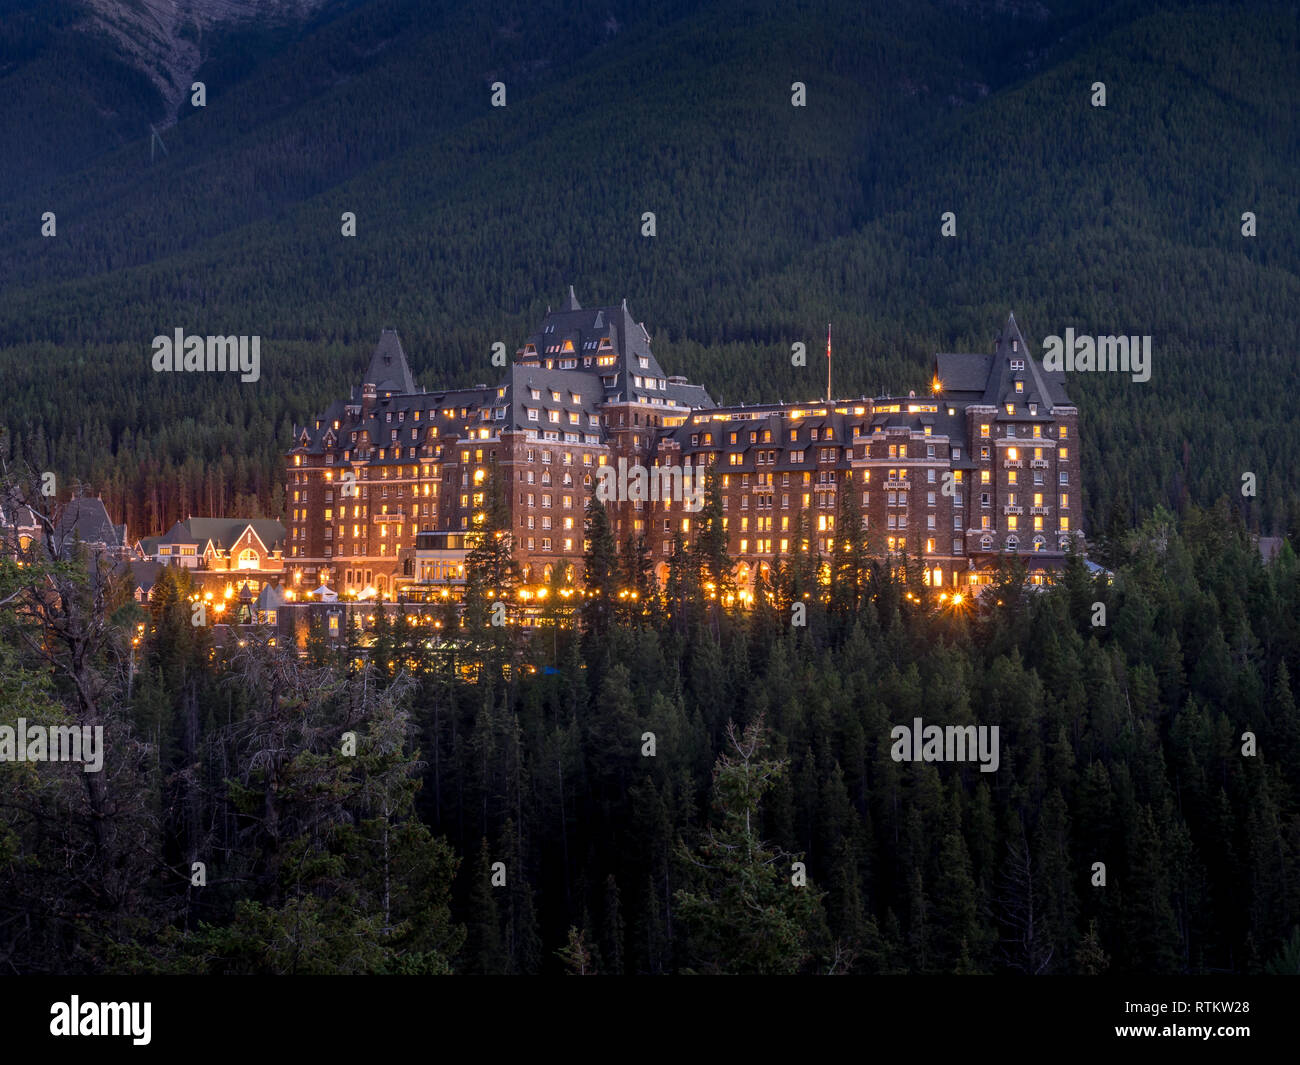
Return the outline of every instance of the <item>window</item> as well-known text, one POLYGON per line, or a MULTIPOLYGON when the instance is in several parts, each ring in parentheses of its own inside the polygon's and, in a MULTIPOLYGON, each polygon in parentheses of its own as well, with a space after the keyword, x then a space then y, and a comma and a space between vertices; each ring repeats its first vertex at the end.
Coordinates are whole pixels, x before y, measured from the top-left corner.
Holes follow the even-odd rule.
POLYGON ((1019 394, 1023 393, 1024 389, 1024 384, 1023 380, 1015 380, 1015 392, 1019 394))
POLYGON ((1006 413, 1009 415, 1015 415, 1015 404, 1010 402, 1005 405, 1006 413))

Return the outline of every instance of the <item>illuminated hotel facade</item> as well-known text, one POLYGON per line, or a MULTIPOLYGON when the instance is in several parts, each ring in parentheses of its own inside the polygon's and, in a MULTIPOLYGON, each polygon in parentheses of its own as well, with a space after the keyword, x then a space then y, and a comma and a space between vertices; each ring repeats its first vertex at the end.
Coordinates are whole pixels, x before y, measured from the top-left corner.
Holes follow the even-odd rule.
MULTIPOLYGON (((719 479, 729 551, 741 592, 778 556, 789 556, 805 537, 825 557, 832 553, 842 492, 854 492, 869 553, 919 559, 927 582, 953 588, 984 582, 999 558, 1018 556, 1036 581, 1060 566, 1072 540, 1082 537, 1077 411, 1066 395, 1063 375, 1045 373, 1010 316, 987 354, 938 354, 931 395, 719 407, 699 385, 665 374, 650 349, 650 333, 622 306, 582 309, 571 288, 568 299, 523 342, 498 383, 438 392, 417 389, 395 330, 384 329, 358 388, 295 432, 287 457, 285 562, 297 587, 329 586, 342 595, 395 597, 463 575, 463 556, 483 510, 492 467, 503 481, 516 558, 527 584, 581 581, 585 507, 601 465, 713 467, 719 479)), ((697 517, 677 501, 622 500, 608 504, 615 538, 643 537, 657 580, 664 581, 675 534, 691 542, 697 517)))

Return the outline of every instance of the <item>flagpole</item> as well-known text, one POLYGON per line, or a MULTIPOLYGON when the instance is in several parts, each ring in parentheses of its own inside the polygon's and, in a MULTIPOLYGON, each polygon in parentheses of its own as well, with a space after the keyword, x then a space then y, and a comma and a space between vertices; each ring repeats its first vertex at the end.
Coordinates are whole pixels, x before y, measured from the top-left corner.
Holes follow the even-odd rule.
POLYGON ((829 404, 832 400, 831 365, 831 324, 828 322, 827 345, 827 389, 826 402, 829 404))

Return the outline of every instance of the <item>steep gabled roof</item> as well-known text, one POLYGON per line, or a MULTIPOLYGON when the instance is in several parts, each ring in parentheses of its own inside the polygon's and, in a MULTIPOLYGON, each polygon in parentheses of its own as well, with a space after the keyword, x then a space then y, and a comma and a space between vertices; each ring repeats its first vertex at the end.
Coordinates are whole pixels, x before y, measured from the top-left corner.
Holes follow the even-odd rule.
POLYGON ((1053 407, 1070 403, 1064 387, 1064 374, 1045 372, 1039 360, 1031 354, 1013 314, 1009 315, 1006 323, 994 342, 992 355, 940 353, 935 356, 935 373, 941 383, 944 396, 958 402, 1000 407, 1009 402, 1021 406, 1032 403, 1039 407, 1041 416, 1047 416, 1053 407), (1024 391, 1017 393, 1014 386, 1017 379, 1024 382, 1024 391), (1023 369, 1012 370, 1012 360, 1023 361, 1023 369))
POLYGON ((87 544, 103 544, 111 548, 125 547, 125 526, 116 526, 110 519, 103 501, 99 498, 79 497, 69 500, 65 505, 56 524, 55 535, 63 544, 70 544, 75 537, 87 544))
POLYGON ((249 527, 268 552, 282 547, 285 536, 285 528, 280 522, 273 519, 215 518, 190 517, 186 522, 178 522, 160 542, 175 544, 196 544, 202 549, 211 543, 215 549, 229 551, 249 527))
POLYGON ((362 380, 363 384, 373 384, 379 394, 386 392, 407 394, 415 392, 415 384, 396 330, 391 327, 385 327, 375 348, 368 367, 362 380))

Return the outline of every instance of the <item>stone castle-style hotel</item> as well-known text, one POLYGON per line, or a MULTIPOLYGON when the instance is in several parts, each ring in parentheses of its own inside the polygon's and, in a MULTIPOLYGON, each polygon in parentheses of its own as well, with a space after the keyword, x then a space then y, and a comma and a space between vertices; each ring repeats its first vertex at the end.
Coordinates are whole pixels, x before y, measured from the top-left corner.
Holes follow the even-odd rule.
MULTIPOLYGON (((1082 538, 1077 410, 1065 393, 1063 375, 1047 373, 1030 354, 1012 315, 987 354, 937 354, 931 395, 718 407, 703 387, 664 372, 652 351, 650 334, 625 306, 585 309, 570 295, 519 348, 499 383, 446 391, 417 389, 395 329, 384 329, 358 389, 301 428, 287 457, 285 565, 299 589, 323 585, 344 597, 420 598, 463 579, 466 538, 481 520, 492 466, 504 482, 517 560, 528 586, 581 580, 585 507, 602 465, 659 466, 714 467, 719 476, 729 549, 742 598, 765 567, 796 548, 801 514, 822 555, 831 554, 840 492, 859 492, 864 536, 874 552, 920 559, 927 584, 959 589, 987 582, 999 557, 1019 556, 1036 583, 1060 566, 1073 538, 1082 538)), ((691 542, 695 515, 679 501, 631 499, 607 503, 617 540, 643 535, 659 582, 664 582, 675 533, 691 542)))

